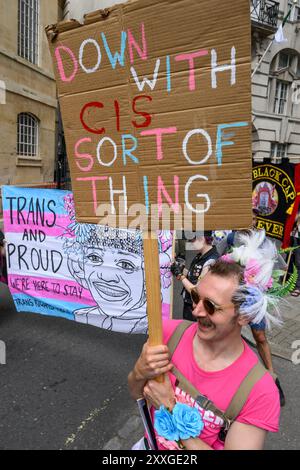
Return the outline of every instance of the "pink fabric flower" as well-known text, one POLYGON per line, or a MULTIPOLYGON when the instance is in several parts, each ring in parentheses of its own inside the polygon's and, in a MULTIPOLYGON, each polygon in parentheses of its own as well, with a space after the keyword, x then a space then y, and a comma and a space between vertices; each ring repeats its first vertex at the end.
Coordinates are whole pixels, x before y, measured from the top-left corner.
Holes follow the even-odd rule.
POLYGON ((227 263, 231 263, 233 264, 235 262, 230 255, 231 254, 227 254, 223 255, 220 259, 225 262, 227 263))
POLYGON ((256 277, 260 272, 260 266, 256 260, 252 259, 250 259, 249 262, 248 262, 244 272, 244 278, 246 285, 256 285, 257 283, 255 282, 256 278, 256 277))
POLYGON ((266 285, 266 289, 271 289, 273 286, 273 278, 271 277, 266 285))

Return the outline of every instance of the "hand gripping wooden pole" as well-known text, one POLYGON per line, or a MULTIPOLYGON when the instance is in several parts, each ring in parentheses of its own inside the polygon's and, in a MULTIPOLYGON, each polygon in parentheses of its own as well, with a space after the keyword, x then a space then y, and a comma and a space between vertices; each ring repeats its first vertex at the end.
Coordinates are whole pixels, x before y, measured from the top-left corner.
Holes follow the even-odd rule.
MULTIPOLYGON (((149 341, 151 346, 155 346, 163 344, 162 323, 162 310, 161 299, 160 276, 159 251, 158 246, 158 242, 156 234, 152 232, 144 232, 144 252, 145 272, 147 303, 147 308, 149 331, 149 341)), ((162 382, 163 380, 163 376, 157 381, 162 382)))

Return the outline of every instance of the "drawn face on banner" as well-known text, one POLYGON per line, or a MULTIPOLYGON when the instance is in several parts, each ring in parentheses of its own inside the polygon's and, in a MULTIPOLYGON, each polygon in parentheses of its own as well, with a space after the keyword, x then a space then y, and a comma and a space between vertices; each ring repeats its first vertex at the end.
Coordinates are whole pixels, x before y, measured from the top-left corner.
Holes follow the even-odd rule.
MULTIPOLYGON (((3 191, 5 229, 7 241, 7 260, 9 275, 9 285, 17 310, 65 318, 80 323, 126 334, 146 334, 148 330, 145 285, 143 244, 142 233, 134 230, 124 230, 106 226, 78 223, 75 214, 73 194, 67 191, 5 187, 3 191)), ((170 303, 172 276, 170 269, 174 234, 168 231, 160 231, 158 237, 160 259, 162 312, 163 318, 170 318, 170 303)))
POLYGON ((79 228, 81 232, 80 236, 66 243, 65 252, 68 258, 68 267, 72 276, 84 289, 88 290, 96 305, 74 311, 75 321, 84 322, 108 329, 121 329, 130 332, 138 330, 146 331, 147 325, 146 308, 144 307, 146 302, 143 253, 142 248, 142 239, 137 233, 87 224, 75 224, 75 232, 79 228), (119 321, 129 323, 126 327, 115 324, 119 321))
POLYGON ((144 284, 143 261, 140 255, 116 249, 95 247, 88 247, 85 251, 83 261, 84 279, 88 289, 97 304, 103 313, 107 314, 113 310, 115 316, 123 316, 126 311, 135 309, 144 303, 144 284))

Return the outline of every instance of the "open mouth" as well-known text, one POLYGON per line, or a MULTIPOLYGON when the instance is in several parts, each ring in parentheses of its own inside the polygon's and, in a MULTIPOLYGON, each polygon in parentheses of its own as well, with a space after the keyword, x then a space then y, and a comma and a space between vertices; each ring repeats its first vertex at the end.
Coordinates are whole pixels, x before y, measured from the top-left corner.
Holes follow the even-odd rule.
POLYGON ((124 289, 117 286, 112 286, 105 283, 96 282, 94 285, 97 291, 100 295, 100 296, 106 300, 111 301, 121 301, 125 299, 128 295, 130 293, 124 289))
POLYGON ((214 325, 213 324, 206 321, 200 320, 198 320, 198 327, 199 327, 201 331, 208 331, 214 329, 214 325))

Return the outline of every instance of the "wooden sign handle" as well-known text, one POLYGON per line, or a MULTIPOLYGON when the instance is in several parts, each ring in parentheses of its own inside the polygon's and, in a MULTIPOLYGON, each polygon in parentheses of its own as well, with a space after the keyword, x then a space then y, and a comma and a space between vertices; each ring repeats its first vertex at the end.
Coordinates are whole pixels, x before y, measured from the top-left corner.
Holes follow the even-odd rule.
POLYGON ((283 280, 283 287, 286 283, 287 277, 288 276, 288 272, 291 260, 292 255, 292 251, 290 251, 288 257, 287 263, 287 267, 283 280))
MULTIPOLYGON (((158 246, 158 240, 155 233, 151 232, 152 233, 144 233, 144 251, 145 273, 147 300, 147 308, 149 331, 149 341, 151 346, 155 346, 163 344, 162 323, 162 310, 161 299, 160 276, 159 251, 158 246)), ((162 376, 158 378, 158 382, 163 382, 164 378, 162 376)))

